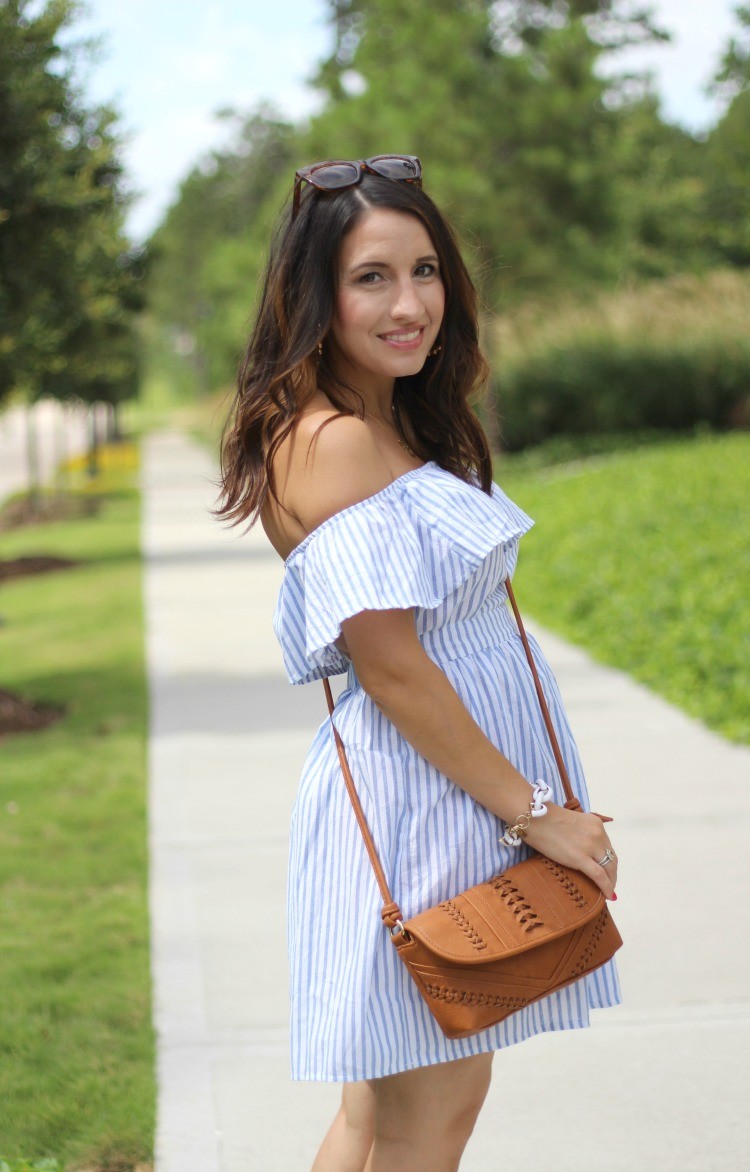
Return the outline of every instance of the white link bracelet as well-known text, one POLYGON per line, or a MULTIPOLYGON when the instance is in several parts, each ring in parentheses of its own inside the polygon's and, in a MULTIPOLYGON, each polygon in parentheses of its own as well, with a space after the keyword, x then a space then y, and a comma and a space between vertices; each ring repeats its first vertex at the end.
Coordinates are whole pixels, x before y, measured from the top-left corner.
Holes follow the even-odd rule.
POLYGON ((532 785, 532 795, 528 809, 519 816, 514 824, 506 829, 499 841, 510 847, 519 847, 526 837, 532 818, 542 817, 547 814, 547 807, 544 803, 552 799, 553 795, 552 789, 544 780, 538 779, 532 785))

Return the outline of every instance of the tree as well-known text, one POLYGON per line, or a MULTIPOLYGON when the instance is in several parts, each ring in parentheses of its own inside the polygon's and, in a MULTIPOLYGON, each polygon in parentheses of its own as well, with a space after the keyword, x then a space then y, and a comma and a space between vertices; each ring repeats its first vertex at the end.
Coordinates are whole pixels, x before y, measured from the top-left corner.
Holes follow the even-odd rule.
POLYGON ((620 209, 614 161, 623 99, 620 80, 600 78, 595 67, 602 54, 632 42, 665 35, 655 29, 646 10, 602 0, 516 0, 499 4, 481 0, 433 0, 428 21, 419 7, 402 0, 337 0, 330 9, 337 33, 334 53, 321 67, 317 80, 329 100, 307 135, 310 158, 335 154, 359 156, 395 149, 421 155, 430 189, 464 229, 476 255, 475 270, 491 305, 508 304, 564 278, 567 283, 615 278, 619 262, 608 245, 616 237, 620 209))
POLYGON ((741 266, 750 265, 750 5, 739 5, 735 13, 739 23, 738 33, 730 39, 719 69, 710 89, 729 100, 729 105, 723 117, 709 135, 706 145, 704 174, 706 186, 705 216, 711 240, 720 263, 741 266))
POLYGON ((199 394, 230 381, 237 365, 244 329, 272 222, 282 198, 278 185, 288 185, 294 146, 294 129, 266 105, 243 117, 226 110, 225 117, 235 119, 235 138, 226 150, 211 153, 198 164, 182 183, 178 198, 149 242, 151 274, 148 284, 151 310, 148 327, 151 376, 159 369, 187 395, 199 394))
POLYGON ((706 237, 704 156, 706 146, 686 131, 661 121, 658 100, 653 96, 647 95, 623 109, 611 164, 616 177, 617 229, 609 245, 621 277, 627 280, 657 279, 679 273, 704 271, 714 263, 714 253, 706 237))
POLYGON ((736 7, 734 13, 739 25, 738 33, 731 37, 723 55, 719 68, 708 88, 709 92, 719 94, 731 99, 750 88, 750 5, 741 4, 736 7))
POLYGON ((123 227, 125 197, 113 111, 86 105, 74 78, 79 46, 62 47, 58 37, 78 11, 74 0, 51 0, 40 12, 26 0, 0 0, 0 398, 17 389, 33 400, 43 393, 118 400, 135 392, 136 342, 133 320, 143 301, 140 291, 141 257, 128 246, 123 227))
MULTIPOLYGON (((625 45, 667 37, 654 23, 648 7, 633 0, 433 0, 428 12, 407 0, 329 0, 334 49, 319 68, 315 83, 324 95, 322 109, 306 126, 290 127, 263 110, 238 125, 238 137, 226 152, 209 157, 186 180, 179 198, 152 240, 154 355, 182 348, 180 361, 192 390, 225 384, 235 363, 272 222, 291 191, 294 165, 332 157, 359 158, 389 150, 419 154, 425 167, 425 186, 458 227, 480 290, 486 318, 528 302, 554 302, 565 296, 597 297, 601 289, 686 271, 701 272, 718 262, 746 263, 748 171, 745 94, 740 92, 721 126, 705 142, 663 120, 650 78, 626 73, 605 75, 601 65, 625 45)), ((748 55, 737 38, 730 59, 734 87, 748 55)), ((489 349, 496 331, 486 331, 489 349)))

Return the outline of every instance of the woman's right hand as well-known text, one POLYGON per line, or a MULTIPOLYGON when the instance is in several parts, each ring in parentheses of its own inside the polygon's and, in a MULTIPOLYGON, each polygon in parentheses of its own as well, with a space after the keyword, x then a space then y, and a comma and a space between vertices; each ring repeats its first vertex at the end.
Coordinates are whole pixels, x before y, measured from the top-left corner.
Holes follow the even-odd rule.
POLYGON ((602 820, 595 814, 569 810, 548 801, 546 815, 532 820, 525 841, 533 849, 559 863, 581 871, 595 882, 608 900, 617 899, 615 891, 618 862, 617 856, 603 866, 599 860, 604 859, 607 851, 614 852, 602 820))

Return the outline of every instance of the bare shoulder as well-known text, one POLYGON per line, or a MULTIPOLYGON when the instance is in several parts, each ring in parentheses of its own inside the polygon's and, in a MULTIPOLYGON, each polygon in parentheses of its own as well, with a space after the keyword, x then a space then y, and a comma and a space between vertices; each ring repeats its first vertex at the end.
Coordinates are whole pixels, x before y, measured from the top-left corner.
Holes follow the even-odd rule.
POLYGON ((377 493, 392 481, 393 476, 367 425, 355 416, 343 415, 328 407, 306 413, 299 421, 288 452, 286 485, 288 505, 308 532, 338 512, 377 493))

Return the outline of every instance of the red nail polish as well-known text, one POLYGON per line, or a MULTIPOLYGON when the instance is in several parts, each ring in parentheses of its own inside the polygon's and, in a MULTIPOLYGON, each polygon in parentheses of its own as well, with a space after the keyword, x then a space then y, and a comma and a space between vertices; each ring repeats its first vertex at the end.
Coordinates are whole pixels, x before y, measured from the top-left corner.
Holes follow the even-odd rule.
POLYGON ((618 898, 616 893, 613 893, 613 896, 611 897, 612 901, 616 901, 617 899, 618 898))

